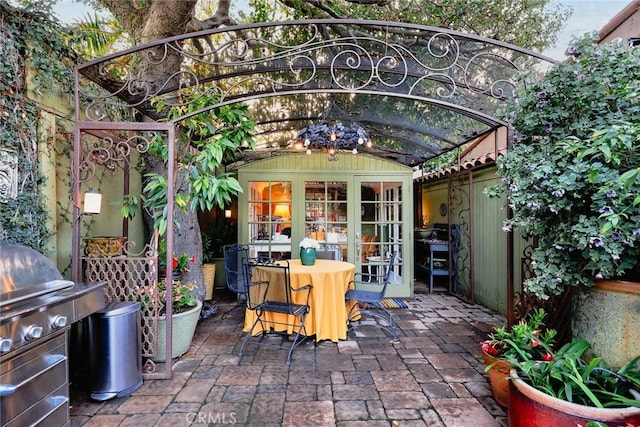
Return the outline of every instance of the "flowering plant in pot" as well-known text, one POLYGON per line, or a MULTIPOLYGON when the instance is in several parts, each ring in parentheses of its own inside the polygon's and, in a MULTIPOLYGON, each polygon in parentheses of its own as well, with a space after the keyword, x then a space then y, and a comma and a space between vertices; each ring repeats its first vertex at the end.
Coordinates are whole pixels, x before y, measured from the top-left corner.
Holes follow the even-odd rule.
POLYGON ((546 315, 545 309, 539 308, 529 313, 526 317, 516 324, 509 330, 503 326, 494 328, 486 340, 481 343, 481 347, 486 365, 485 372, 488 373, 495 400, 505 408, 508 404, 508 380, 511 364, 529 360, 539 360, 548 361, 553 359, 552 347, 557 334, 555 329, 547 329, 543 326, 546 315))
MULTIPOLYGON (((180 255, 173 254, 172 259, 172 269, 174 273, 179 273, 179 274, 190 271, 189 269, 190 265, 196 262, 196 257, 187 253, 184 253, 180 255)), ((166 277, 167 271, 166 259, 167 255, 166 245, 166 241, 163 240, 159 242, 158 255, 158 265, 159 267, 158 272, 161 277, 166 277)))
MULTIPOLYGON (((196 293, 198 286, 195 281, 184 282, 181 280, 173 280, 172 293, 172 313, 176 314, 190 310, 197 306, 199 301, 196 293)), ((142 307, 152 306, 155 301, 159 301, 161 308, 159 314, 164 315, 167 306, 166 293, 166 279, 161 279, 156 285, 142 286, 136 286, 133 290, 134 299, 140 302, 142 307)))
POLYGON ((320 245, 318 241, 311 238, 306 237, 299 243, 300 249, 300 258, 302 265, 314 265, 316 260, 316 251, 320 249, 320 245))
POLYGON ((640 48, 627 48, 622 41, 596 45, 589 36, 574 41, 567 51, 568 59, 552 68, 535 84, 517 92, 515 100, 506 107, 505 116, 513 135, 513 146, 499 159, 497 172, 503 183, 486 190, 490 196, 504 195, 514 215, 503 224, 506 231, 518 229, 524 237, 537 240, 532 256, 533 276, 524 283, 525 289, 544 299, 561 294, 569 287, 580 285, 591 286, 596 278, 640 281, 640 120, 640 111, 637 100, 640 89, 640 48))
POLYGON ((318 241, 314 239, 306 237, 299 243, 300 248, 305 249, 313 249, 318 250, 320 249, 320 245, 318 241))
POLYGON ((584 353, 591 347, 588 341, 581 339, 575 339, 560 348, 549 361, 532 360, 512 359, 511 385, 509 397, 509 426, 513 427, 537 425, 534 421, 544 419, 547 425, 583 425, 587 421, 609 422, 613 425, 638 425, 640 421, 640 355, 618 369, 610 368, 600 357, 586 358, 584 353))
POLYGON ((202 307, 202 303, 197 296, 198 285, 193 281, 172 280, 172 301, 166 301, 166 280, 162 279, 153 285, 134 287, 133 292, 134 298, 140 302, 143 308, 148 313, 143 320, 144 327, 151 327, 154 323, 157 331, 156 340, 151 349, 151 359, 156 362, 162 362, 166 361, 167 341, 167 328, 168 320, 166 314, 166 308, 169 303, 172 309, 171 323, 172 327, 171 358, 178 357, 188 351, 199 319, 202 307), (160 306, 156 325, 152 319, 151 308, 155 305, 160 306))

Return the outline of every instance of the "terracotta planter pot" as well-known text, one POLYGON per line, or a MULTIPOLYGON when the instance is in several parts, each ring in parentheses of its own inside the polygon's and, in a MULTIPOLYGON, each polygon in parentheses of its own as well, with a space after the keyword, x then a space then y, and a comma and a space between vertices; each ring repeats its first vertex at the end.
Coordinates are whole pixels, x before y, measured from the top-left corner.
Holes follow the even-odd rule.
MULTIPOLYGON (((192 309, 172 316, 172 358, 176 358, 182 355, 188 351, 200 316, 200 312, 202 308, 202 302, 197 301, 197 305, 192 309)), ((158 318, 158 325, 157 329, 158 337, 158 341, 157 350, 152 360, 156 362, 164 362, 166 350, 166 317, 162 316, 158 318)))
POLYGON ((575 293, 573 297, 572 330, 574 336, 587 340, 591 343, 591 351, 603 359, 611 366, 618 367, 622 366, 637 356, 640 348, 640 283, 610 280, 598 280, 592 288, 587 288, 575 293))
POLYGON ((509 398, 508 423, 509 427, 541 427, 585 425, 589 421, 598 421, 612 425, 638 425, 640 421, 640 408, 633 407, 625 408, 598 408, 576 404, 555 398, 539 391, 518 378, 516 372, 512 369, 509 384, 509 398))
POLYGON ((492 389, 494 398, 498 404, 506 408, 509 402, 509 375, 511 366, 509 362, 494 357, 483 351, 483 358, 487 366, 491 366, 491 368, 487 371, 492 389))

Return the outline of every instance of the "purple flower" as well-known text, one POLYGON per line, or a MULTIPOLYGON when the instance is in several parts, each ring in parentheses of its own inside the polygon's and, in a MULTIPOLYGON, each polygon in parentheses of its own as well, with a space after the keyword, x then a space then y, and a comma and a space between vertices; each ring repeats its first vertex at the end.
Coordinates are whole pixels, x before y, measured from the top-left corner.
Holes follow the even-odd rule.
POLYGON ((595 277, 598 279, 602 279, 603 277, 604 276, 600 273, 597 273, 595 277))
POLYGON ((536 96, 539 99, 545 99, 547 97, 547 93, 545 91, 541 91, 537 93, 536 96))
POLYGON ((599 211, 601 214, 605 214, 607 215, 612 214, 614 213, 611 207, 607 206, 603 206, 603 207, 599 209, 599 211))
POLYGON ((611 189, 607 189, 605 193, 606 197, 611 198, 616 197, 616 193, 615 190, 611 189))
POLYGON ((547 101, 539 101, 536 105, 537 108, 543 108, 547 105, 547 101))
POLYGON ((557 189, 552 192, 552 195, 556 197, 561 197, 565 194, 565 190, 563 189, 557 189))
POLYGON ((557 214, 559 212, 557 208, 554 206, 549 206, 549 209, 552 213, 557 214))
POLYGON ((626 243, 623 235, 622 235, 618 232, 614 232, 613 231, 612 236, 613 241, 620 243, 626 243))
POLYGON ((553 126, 551 122, 546 122, 544 128, 545 132, 550 133, 552 130, 553 126))
POLYGON ((578 81, 582 82, 583 81, 587 78, 586 77, 584 74, 580 74, 578 77, 578 81))
POLYGON ((603 247, 604 245, 604 243, 602 239, 598 237, 593 237, 591 238, 590 239, 590 243, 595 247, 603 247))

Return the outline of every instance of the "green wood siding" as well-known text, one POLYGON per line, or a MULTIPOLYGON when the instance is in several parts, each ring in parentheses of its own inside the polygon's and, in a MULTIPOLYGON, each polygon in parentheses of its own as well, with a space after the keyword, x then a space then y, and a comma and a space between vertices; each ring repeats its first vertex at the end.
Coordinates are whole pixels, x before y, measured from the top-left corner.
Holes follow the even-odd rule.
MULTIPOLYGON (((505 314, 507 307, 507 242, 508 234, 502 230, 503 224, 507 213, 504 199, 491 199, 483 193, 486 188, 498 183, 499 179, 495 174, 495 166, 472 172, 472 186, 470 193, 472 215, 471 220, 472 226, 472 248, 474 297, 477 303, 505 314)), ((447 218, 441 217, 438 212, 439 203, 445 199, 449 182, 447 178, 422 185, 423 198, 422 202, 423 212, 429 212, 430 218, 429 222, 447 222, 447 218)), ((517 231, 514 235, 514 291, 518 292, 522 290, 521 279, 521 262, 524 249, 529 243, 521 238, 517 231)))
POLYGON ((240 168, 242 172, 249 171, 264 170, 281 172, 306 170, 334 172, 347 172, 352 175, 355 172, 377 172, 375 171, 393 172, 412 173, 412 169, 399 164, 390 162, 361 153, 354 155, 350 153, 340 153, 338 161, 327 161, 327 155, 319 152, 315 152, 308 156, 304 152, 299 154, 285 155, 254 162, 240 168))
POLYGON ((502 229, 503 223, 506 218, 506 210, 502 208, 503 201, 490 198, 484 194, 484 189, 497 183, 498 179, 495 174, 495 169, 491 168, 474 173, 472 190, 474 235, 473 242, 474 275, 475 297, 477 302, 487 307, 506 314, 507 292, 507 234, 502 229))

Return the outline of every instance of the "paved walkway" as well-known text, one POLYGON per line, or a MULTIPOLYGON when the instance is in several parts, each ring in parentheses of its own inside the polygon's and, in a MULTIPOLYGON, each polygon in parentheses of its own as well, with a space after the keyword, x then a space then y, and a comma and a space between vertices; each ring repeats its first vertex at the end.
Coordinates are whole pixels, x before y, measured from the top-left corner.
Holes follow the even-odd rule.
POLYGON ((473 306, 443 293, 428 294, 420 287, 414 299, 408 300, 408 309, 393 309, 399 328, 400 343, 394 343, 372 324, 349 330, 348 340, 340 342, 305 343, 296 349, 290 367, 284 365, 287 351, 262 347, 248 346, 242 359, 237 356, 242 332, 242 312, 236 311, 222 320, 220 315, 232 303, 225 301, 216 302, 220 310, 212 317, 200 322, 190 351, 175 364, 173 378, 169 380, 148 380, 133 395, 104 402, 92 401, 85 392, 72 389, 71 404, 72 426, 171 426, 231 424, 257 426, 435 426, 462 427, 507 426, 506 413, 493 399, 480 355, 479 343, 492 326, 506 323, 504 317, 478 305, 473 306))

